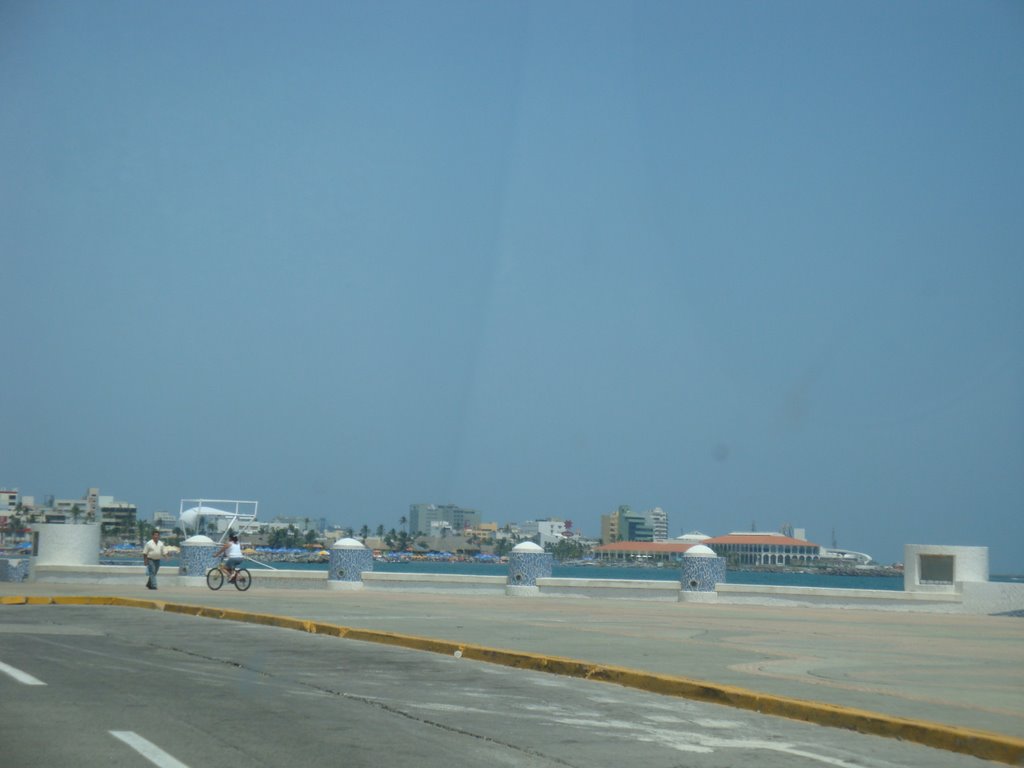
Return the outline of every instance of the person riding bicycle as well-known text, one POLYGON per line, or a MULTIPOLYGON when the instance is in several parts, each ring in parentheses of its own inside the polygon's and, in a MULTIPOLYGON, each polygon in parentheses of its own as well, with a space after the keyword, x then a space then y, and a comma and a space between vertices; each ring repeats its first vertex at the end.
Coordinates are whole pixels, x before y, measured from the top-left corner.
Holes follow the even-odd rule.
POLYGON ((215 554, 216 557, 226 553, 226 559, 225 563, 229 576, 229 582, 234 583, 236 576, 236 570, 242 564, 244 557, 239 543, 237 534, 231 533, 228 541, 224 543, 221 547, 215 554))

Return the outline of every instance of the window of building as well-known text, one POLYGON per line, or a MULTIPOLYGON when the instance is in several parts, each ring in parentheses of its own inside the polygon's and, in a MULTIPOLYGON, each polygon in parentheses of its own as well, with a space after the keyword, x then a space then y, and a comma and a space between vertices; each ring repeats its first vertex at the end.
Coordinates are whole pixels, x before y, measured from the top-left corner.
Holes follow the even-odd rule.
POLYGON ((953 584, 954 578, 954 557, 950 555, 925 555, 920 555, 919 582, 923 584, 953 584))

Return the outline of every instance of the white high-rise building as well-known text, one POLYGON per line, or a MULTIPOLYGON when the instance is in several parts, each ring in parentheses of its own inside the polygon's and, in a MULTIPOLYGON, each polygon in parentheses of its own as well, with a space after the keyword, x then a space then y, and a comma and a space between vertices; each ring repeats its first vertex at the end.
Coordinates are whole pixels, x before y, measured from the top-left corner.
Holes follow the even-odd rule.
POLYGON ((668 517, 666 512, 661 507, 656 507, 644 513, 649 526, 653 532, 653 541, 666 541, 669 536, 668 517))

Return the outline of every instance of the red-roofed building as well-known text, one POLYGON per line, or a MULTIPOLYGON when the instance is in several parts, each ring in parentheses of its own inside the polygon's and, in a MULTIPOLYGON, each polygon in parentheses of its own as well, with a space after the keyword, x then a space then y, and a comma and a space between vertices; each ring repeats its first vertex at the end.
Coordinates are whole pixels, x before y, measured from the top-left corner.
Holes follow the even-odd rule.
POLYGON ((714 550, 719 557, 726 558, 730 565, 796 565, 810 563, 819 559, 822 551, 820 546, 811 542, 777 533, 765 532, 736 532, 706 540, 702 543, 714 550))
POLYGON ((686 551, 696 544, 695 542, 665 541, 652 542, 632 541, 624 541, 601 545, 594 548, 593 552, 596 559, 607 562, 639 562, 643 563, 666 562, 678 562, 686 551))

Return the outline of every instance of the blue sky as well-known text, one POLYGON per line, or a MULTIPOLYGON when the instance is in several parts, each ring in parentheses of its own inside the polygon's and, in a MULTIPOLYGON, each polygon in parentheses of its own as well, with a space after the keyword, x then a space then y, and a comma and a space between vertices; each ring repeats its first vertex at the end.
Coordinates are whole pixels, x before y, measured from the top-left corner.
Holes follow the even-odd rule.
POLYGON ((78 497, 89 485, 138 504, 143 517, 195 497, 258 499, 262 515, 321 516, 343 525, 396 526, 412 502, 459 503, 501 523, 556 515, 597 536, 600 516, 622 504, 668 511, 671 533, 805 527, 809 538, 900 561, 903 543, 988 545, 994 572, 1024 572, 1024 116, 1024 6, 1014 2, 720 3, 35 2, 0 0, 0 280, 3 284, 0 483, 35 496, 78 497))

